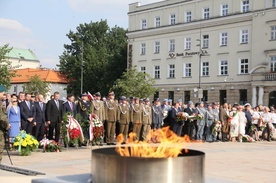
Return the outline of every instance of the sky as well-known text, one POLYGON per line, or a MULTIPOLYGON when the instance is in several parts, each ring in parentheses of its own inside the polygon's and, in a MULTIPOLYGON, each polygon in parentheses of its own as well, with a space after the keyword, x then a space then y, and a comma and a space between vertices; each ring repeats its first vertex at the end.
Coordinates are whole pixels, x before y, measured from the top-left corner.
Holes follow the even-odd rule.
POLYGON ((161 0, 80 0, 0 0, 0 46, 7 44, 11 47, 25 49, 31 49, 35 54, 43 67, 52 68, 56 67, 56 64, 59 64, 59 56, 63 54, 64 49, 63 45, 70 43, 66 35, 71 30, 75 32, 77 26, 84 23, 96 22, 102 20, 107 20, 108 25, 111 27, 118 26, 127 29, 128 25, 128 4, 139 1, 143 5, 160 1, 161 0))

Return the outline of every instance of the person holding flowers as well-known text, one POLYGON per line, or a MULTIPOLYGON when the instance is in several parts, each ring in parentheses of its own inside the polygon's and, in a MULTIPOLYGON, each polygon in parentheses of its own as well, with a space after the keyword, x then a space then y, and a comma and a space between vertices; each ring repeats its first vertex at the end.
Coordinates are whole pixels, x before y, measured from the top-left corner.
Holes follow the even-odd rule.
POLYGON ((200 104, 199 102, 196 107, 197 111, 197 126, 196 139, 199 140, 203 140, 203 136, 205 124, 205 119, 204 119, 206 111, 205 107, 204 109, 204 104, 201 100, 200 104))

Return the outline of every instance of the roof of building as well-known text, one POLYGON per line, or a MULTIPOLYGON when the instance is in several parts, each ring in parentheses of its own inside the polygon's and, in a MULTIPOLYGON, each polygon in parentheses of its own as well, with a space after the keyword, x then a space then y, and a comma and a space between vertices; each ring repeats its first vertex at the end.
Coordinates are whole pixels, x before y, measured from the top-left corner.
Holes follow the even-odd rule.
POLYGON ((22 49, 16 48, 12 48, 12 50, 5 55, 6 57, 10 58, 14 58, 24 60, 28 60, 39 61, 38 59, 32 50, 28 49, 22 49))
POLYGON ((26 83, 30 81, 30 77, 37 75, 39 76, 41 80, 51 83, 61 83, 66 84, 68 83, 67 78, 58 71, 49 69, 42 69, 44 68, 36 69, 32 69, 28 68, 26 69, 19 69, 15 70, 16 72, 16 76, 12 78, 11 84, 12 83, 26 83))

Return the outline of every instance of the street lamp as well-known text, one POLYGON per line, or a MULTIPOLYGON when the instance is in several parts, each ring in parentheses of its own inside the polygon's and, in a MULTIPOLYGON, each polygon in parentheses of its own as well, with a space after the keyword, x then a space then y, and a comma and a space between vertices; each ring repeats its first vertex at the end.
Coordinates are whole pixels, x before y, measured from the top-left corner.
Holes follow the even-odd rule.
POLYGON ((81 95, 83 92, 83 54, 84 46, 83 48, 83 43, 82 41, 81 52, 81 95))
MULTIPOLYGON (((201 88, 201 69, 202 71, 201 65, 202 67, 201 62, 201 58, 203 54, 203 52, 201 46, 201 39, 197 39, 196 41, 200 41, 198 42, 200 43, 195 46, 199 46, 199 55, 198 53, 199 57, 199 81, 198 92, 197 90, 198 94, 199 102, 201 102, 201 100, 203 97, 203 92, 201 88)), ((200 38, 201 36, 201 30, 200 32, 200 38)))

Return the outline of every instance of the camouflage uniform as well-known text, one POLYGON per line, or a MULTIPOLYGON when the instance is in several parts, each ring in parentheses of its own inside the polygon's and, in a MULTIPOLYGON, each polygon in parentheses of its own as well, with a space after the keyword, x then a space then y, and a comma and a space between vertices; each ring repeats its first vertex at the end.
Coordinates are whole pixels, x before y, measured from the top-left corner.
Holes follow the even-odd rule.
POLYGON ((0 100, 0 163, 1 165, 2 156, 4 149, 5 145, 4 130, 6 130, 7 129, 9 124, 8 121, 7 115, 6 113, 6 109, 2 106, 2 102, 0 100))

